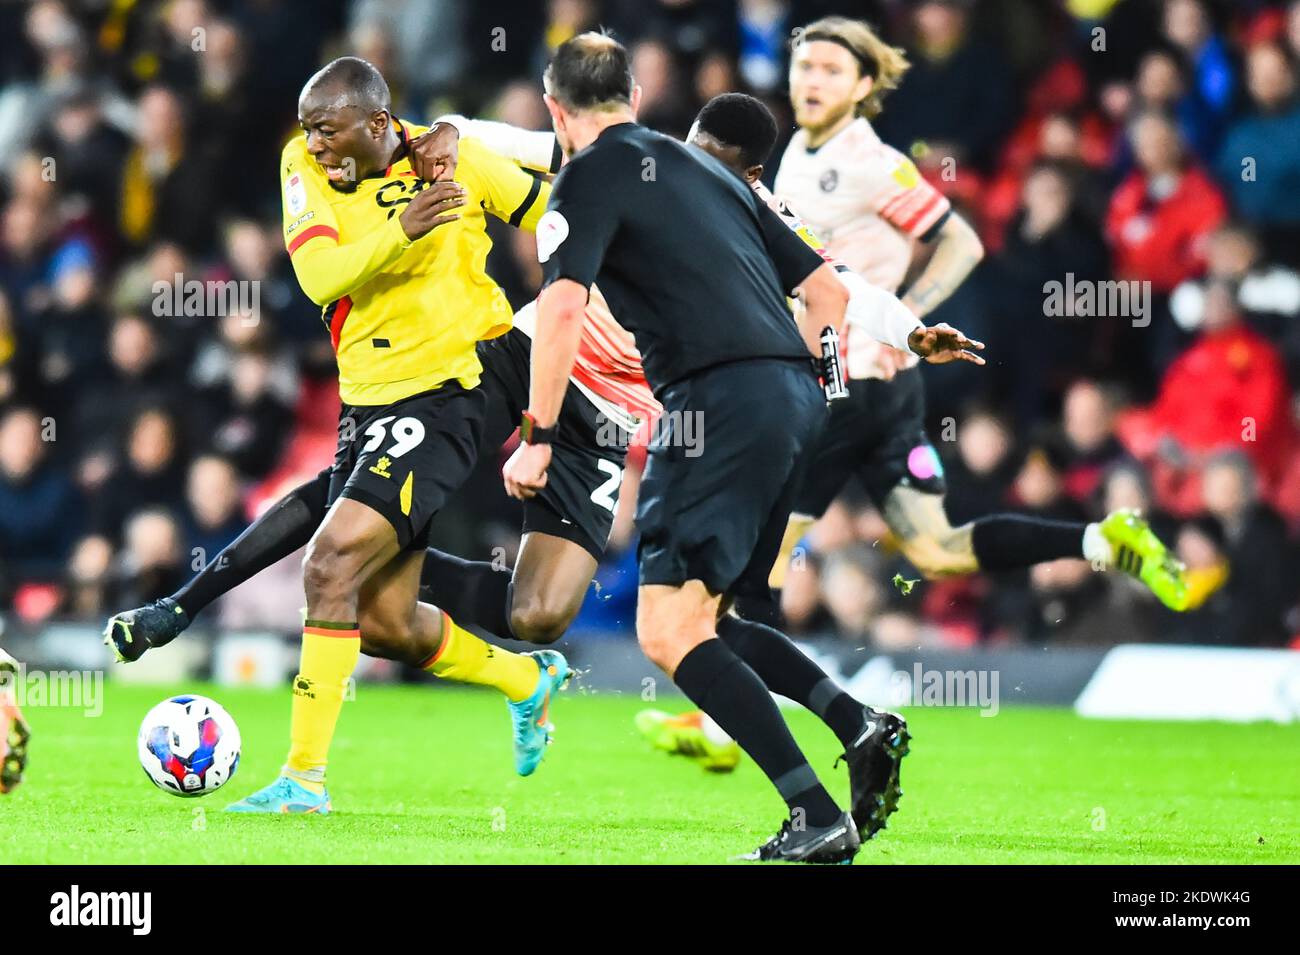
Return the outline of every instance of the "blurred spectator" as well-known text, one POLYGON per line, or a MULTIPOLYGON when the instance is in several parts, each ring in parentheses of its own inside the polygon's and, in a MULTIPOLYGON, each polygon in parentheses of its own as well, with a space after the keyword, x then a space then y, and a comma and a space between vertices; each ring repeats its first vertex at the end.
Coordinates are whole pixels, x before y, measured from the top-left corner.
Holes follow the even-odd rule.
POLYGON ((1261 230, 1271 253, 1294 265, 1300 265, 1300 140, 1300 104, 1298 100, 1295 67, 1281 49, 1272 45, 1259 45, 1250 51, 1247 62, 1251 112, 1232 125, 1219 158, 1218 173, 1228 188, 1237 214, 1261 230))
POLYGON ((167 411, 158 407, 148 407, 138 413, 126 433, 120 459, 114 462, 110 475, 95 491, 92 510, 95 530, 112 540, 118 539, 131 515, 147 506, 159 506, 175 510, 180 510, 184 485, 183 457, 175 420, 167 411))
POLYGON ((200 567, 211 560, 247 526, 242 510, 240 481, 238 473, 230 460, 219 455, 207 454, 196 458, 190 466, 186 484, 186 500, 188 505, 185 526, 187 549, 192 564, 198 561, 200 567))
POLYGON ((63 588, 63 613, 74 618, 93 619, 102 616, 107 609, 113 583, 112 579, 113 545, 107 538, 99 535, 92 535, 79 540, 67 565, 63 588))
POLYGON ((946 157, 983 169, 992 161, 1000 138, 1015 120, 1015 106, 1010 75, 1003 57, 970 34, 971 0, 921 0, 912 15, 913 34, 906 48, 913 64, 876 124, 883 139, 906 153, 918 155, 915 145, 935 163, 946 157))
POLYGON ((57 579, 82 522, 82 511, 76 490, 66 475, 48 461, 51 421, 44 421, 31 408, 13 408, 0 419, 0 589, 7 593, 22 581, 57 579))
POLYGON ((141 94, 134 132, 134 143, 122 165, 118 220, 124 238, 136 247, 156 238, 172 240, 193 253, 211 248, 217 193, 212 187, 222 175, 210 158, 197 148, 187 133, 181 100, 172 89, 154 85, 141 94))
POLYGON ((1226 612, 1217 616, 1218 629, 1210 641, 1237 645, 1283 646, 1288 636, 1285 615, 1297 594, 1294 554, 1286 538, 1284 523, 1272 509, 1258 500, 1255 476, 1250 460, 1240 452, 1228 452, 1212 459, 1205 467, 1201 485, 1205 511, 1215 522, 1223 535, 1216 545, 1226 559, 1226 612))
POLYGON ((1243 321, 1231 286, 1217 281, 1207 291, 1203 330, 1193 345, 1172 364, 1161 383, 1157 401, 1148 408, 1125 413, 1120 426, 1120 437, 1134 455, 1154 466, 1162 498, 1175 513, 1188 513, 1194 506, 1195 478, 1206 454, 1226 447, 1244 451, 1251 458, 1269 489, 1279 480, 1293 445, 1290 400, 1283 364, 1275 346, 1243 321))
POLYGON ((231 360, 228 381, 208 390, 205 396, 209 404, 211 447, 231 460, 245 478, 261 478, 273 469, 282 453, 292 422, 292 409, 277 394, 273 386, 274 367, 269 352, 258 347, 237 352, 231 360))
POLYGON ((830 553, 826 558, 822 579, 824 599, 836 631, 841 638, 861 645, 869 642, 876 616, 884 605, 884 594, 878 579, 878 568, 870 549, 857 545, 830 553))
POLYGON ((1091 380, 1080 380, 1071 385, 1065 395, 1062 419, 1062 434, 1065 492, 1072 500, 1085 506, 1096 502, 1105 473, 1127 456, 1115 433, 1116 398, 1105 388, 1091 380))
POLYGON ((1066 302, 1063 315, 1048 310, 1045 289, 1052 283, 1095 282, 1106 275, 1106 248, 1095 226, 1076 211, 1072 182, 1059 167, 1041 164, 1025 180, 1021 209, 1012 223, 1003 248, 993 262, 1007 317, 1015 323, 1016 333, 1010 340, 1011 389, 1018 421, 1029 426, 1047 418, 1054 410, 1055 400, 1092 352, 1097 324, 1095 316, 1074 314, 1073 301, 1066 302))
POLYGON ((1168 294, 1182 281, 1200 274, 1204 267, 1204 246, 1206 237, 1225 216, 1225 204, 1219 189, 1201 168, 1187 160, 1183 143, 1174 124, 1165 116, 1149 112, 1141 114, 1131 126, 1130 133, 1138 168, 1115 190, 1107 218, 1107 235, 1113 250, 1115 275, 1124 280, 1148 280, 1156 292, 1168 294))
POLYGON ((1164 0, 1164 31, 1166 39, 1180 50, 1191 67, 1195 91, 1210 108, 1222 114, 1232 105, 1235 86, 1233 66, 1225 41, 1216 31, 1209 8, 1203 0, 1164 0))
MULTIPOLYGON (((790 29, 790 4, 781 0, 739 0, 738 23, 740 41, 739 70, 746 83, 755 90, 771 91, 780 85, 786 65, 785 51, 790 29)), ((726 92, 737 87, 733 82, 717 92, 726 92)), ((706 101, 713 95, 700 97, 706 101)))
POLYGON ((118 438, 137 405, 147 403, 169 404, 177 397, 179 386, 165 352, 165 347, 154 324, 140 315, 124 314, 116 317, 109 328, 107 343, 107 366, 105 374, 81 384, 71 425, 80 451, 99 451, 118 438))
POLYGON ((1279 344, 1285 352, 1290 381, 1300 381, 1300 273, 1289 267, 1265 261, 1258 241, 1252 231, 1240 225, 1228 224, 1211 234, 1207 249, 1207 278, 1203 280, 1187 280, 1176 289, 1170 301, 1171 313, 1178 326, 1189 334, 1201 327, 1205 317, 1208 282, 1217 280, 1226 282, 1237 289, 1237 305, 1253 326, 1279 344))
POLYGON ((684 139, 695 116, 695 104, 689 101, 681 80, 682 72, 673 52, 663 43, 655 39, 647 39, 635 43, 631 48, 633 74, 641 87, 642 95, 638 117, 640 121, 675 137, 684 139))
POLYGON ((118 562, 115 601, 120 606, 137 606, 174 593, 192 571, 184 557, 180 528, 169 510, 149 507, 136 513, 124 524, 124 547, 118 562))
POLYGON ((0 214, 0 282, 5 290, 18 325, 26 326, 31 315, 47 305, 49 292, 46 282, 46 260, 52 224, 39 203, 31 198, 15 198, 7 203, 0 214))
MULTIPOLYGON (((71 89, 55 106, 45 126, 33 145, 38 154, 53 161, 52 170, 64 195, 81 197, 93 214, 102 216, 105 210, 115 208, 116 177, 127 148, 127 139, 104 119, 99 93, 87 86, 71 89)), ((98 222, 99 229, 112 228, 112 222, 98 222)))
POLYGON ((787 572, 781 595, 781 607, 785 623, 783 629, 787 634, 796 635, 825 632, 831 628, 832 619, 821 602, 821 561, 816 555, 808 553, 802 559, 794 560, 787 572))
POLYGON ((49 308, 38 313, 38 320, 28 336, 34 353, 39 355, 37 371, 41 404, 59 419, 71 410, 78 390, 92 385, 102 378, 107 368, 102 346, 106 331, 106 318, 100 305, 94 261, 85 242, 71 242, 62 247, 51 259, 50 280, 53 293, 49 308))
POLYGON ((1140 62, 1134 88, 1136 109, 1162 113, 1174 118, 1184 141, 1201 162, 1210 163, 1215 159, 1220 139, 1223 113, 1206 102, 1200 90, 1189 81, 1183 61, 1175 50, 1160 48, 1147 53, 1140 62))
POLYGON ((989 411, 977 410, 968 414, 957 429, 957 459, 945 462, 949 488, 945 504, 952 526, 959 526, 1000 509, 1005 502, 1006 490, 1014 469, 1011 459, 1014 441, 1010 428, 1004 420, 989 411))

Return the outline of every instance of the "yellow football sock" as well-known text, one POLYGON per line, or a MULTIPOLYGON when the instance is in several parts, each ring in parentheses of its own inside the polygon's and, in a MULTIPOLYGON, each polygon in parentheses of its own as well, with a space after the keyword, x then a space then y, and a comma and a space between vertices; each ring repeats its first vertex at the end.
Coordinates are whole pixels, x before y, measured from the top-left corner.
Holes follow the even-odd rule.
POLYGON ((308 620, 304 626, 299 673, 294 679, 291 719, 291 744, 285 770, 306 787, 318 792, 323 791, 328 753, 342 705, 346 684, 356 665, 360 654, 360 632, 356 623, 336 623, 308 620))
POLYGON ((489 644, 458 625, 443 611, 444 624, 442 641, 438 650, 420 667, 442 678, 458 682, 491 686, 501 690, 511 702, 521 701, 536 691, 540 670, 535 659, 529 655, 515 653, 489 644))

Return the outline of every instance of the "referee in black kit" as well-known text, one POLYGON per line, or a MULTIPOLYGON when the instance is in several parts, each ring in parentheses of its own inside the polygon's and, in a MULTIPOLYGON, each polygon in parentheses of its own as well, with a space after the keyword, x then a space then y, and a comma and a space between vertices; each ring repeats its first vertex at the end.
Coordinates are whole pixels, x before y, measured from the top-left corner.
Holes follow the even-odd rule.
POLYGON ((776 835, 746 859, 848 863, 861 845, 856 825, 824 789, 794 740, 769 693, 785 672, 816 674, 809 689, 825 704, 849 705, 861 721, 864 708, 838 689, 784 636, 740 654, 717 635, 722 599, 764 587, 786 524, 803 456, 826 419, 826 400, 811 359, 818 331, 842 323, 848 294, 831 269, 731 172, 707 154, 636 124, 638 97, 626 50, 609 36, 587 32, 562 44, 545 74, 546 100, 558 141, 571 160, 555 181, 548 210, 536 229, 545 278, 533 347, 530 403, 520 427, 524 442, 504 468, 507 491, 526 498, 545 484, 552 436, 578 346, 589 287, 597 281, 618 321, 634 334, 646 375, 670 422, 651 445, 635 521, 640 532, 637 636, 643 651, 755 759, 790 808, 790 817, 776 835), (688 457, 675 426, 688 414, 697 416, 704 441, 688 457), (785 297, 798 286, 806 304, 803 335, 792 319, 785 297))

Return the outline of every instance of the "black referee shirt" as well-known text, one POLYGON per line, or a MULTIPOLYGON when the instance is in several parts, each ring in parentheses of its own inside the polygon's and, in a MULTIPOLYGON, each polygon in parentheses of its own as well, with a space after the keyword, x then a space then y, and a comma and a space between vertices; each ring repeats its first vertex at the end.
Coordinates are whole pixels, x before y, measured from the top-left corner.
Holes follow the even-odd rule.
POLYGON ((822 259, 785 225, 734 173, 705 153, 633 122, 608 127, 589 147, 578 152, 554 181, 548 208, 536 231, 546 285, 562 277, 601 289, 619 323, 633 333, 650 387, 655 391, 708 367, 749 358, 810 358, 787 305, 786 296, 822 263, 822 259))

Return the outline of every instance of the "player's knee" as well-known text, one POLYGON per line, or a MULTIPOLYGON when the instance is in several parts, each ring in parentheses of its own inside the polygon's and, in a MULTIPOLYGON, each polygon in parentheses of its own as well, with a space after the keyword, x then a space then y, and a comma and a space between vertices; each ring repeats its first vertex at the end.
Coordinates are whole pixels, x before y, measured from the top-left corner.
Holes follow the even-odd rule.
POLYGON ((531 643, 548 644, 555 642, 566 632, 576 613, 576 608, 566 604, 550 603, 541 599, 521 600, 511 607, 510 622, 513 634, 517 639, 531 643))
POLYGON ((303 583, 309 606, 323 600, 344 599, 354 596, 359 587, 358 577, 362 564, 347 548, 327 539, 315 541, 309 546, 303 561, 303 583))

